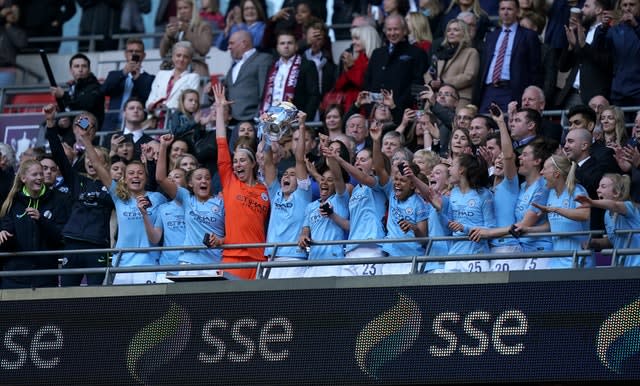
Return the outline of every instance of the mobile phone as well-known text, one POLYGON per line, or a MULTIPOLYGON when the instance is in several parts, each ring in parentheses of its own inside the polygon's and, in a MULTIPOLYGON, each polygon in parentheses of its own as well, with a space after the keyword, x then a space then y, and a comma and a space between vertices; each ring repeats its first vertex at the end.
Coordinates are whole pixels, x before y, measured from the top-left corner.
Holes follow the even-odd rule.
POLYGON ((205 233, 204 236, 203 240, 203 244, 208 247, 211 247, 210 240, 210 233, 205 233))
POLYGON ((175 16, 171 16, 170 18, 169 16, 168 24, 176 24, 178 22, 178 18, 175 16))
POLYGON ((141 58, 139 54, 133 54, 131 58, 132 61, 136 62, 140 62, 141 58))
POLYGON ((405 174, 404 167, 405 169, 406 163, 403 161, 401 161, 397 166, 399 170, 400 174, 404 176, 405 174))
POLYGON ((82 117, 76 121, 76 125, 78 125, 81 129, 85 131, 89 129, 91 125, 91 123, 88 117, 84 116, 82 117))
POLYGON ((371 98, 372 103, 382 103, 383 99, 383 95, 380 93, 376 93, 370 92, 369 94, 370 100, 371 98))
POLYGON ((149 197, 145 195, 143 198, 144 199, 147 201, 147 204, 143 205, 144 209, 147 209, 153 206, 153 205, 149 197))
POLYGON ((332 213, 333 215, 333 210, 328 202, 324 202, 320 207, 326 214, 327 212, 327 216, 330 216, 332 213))
POLYGON ((516 239, 520 237, 522 233, 521 231, 517 231, 516 229, 516 225, 514 224, 512 224, 509 230, 509 233, 516 239))
POLYGON ((490 112, 493 116, 498 117, 501 115, 501 111, 499 107, 494 103, 492 103, 489 107, 490 112))

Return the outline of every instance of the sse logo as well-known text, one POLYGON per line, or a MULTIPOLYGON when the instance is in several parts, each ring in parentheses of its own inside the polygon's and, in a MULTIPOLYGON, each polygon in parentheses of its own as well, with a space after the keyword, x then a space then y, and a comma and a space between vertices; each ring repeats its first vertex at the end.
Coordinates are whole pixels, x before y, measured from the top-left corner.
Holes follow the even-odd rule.
POLYGON ((640 370, 638 364, 638 354, 640 354, 640 298, 632 303, 620 309, 613 314, 601 325, 597 338, 597 353, 601 363, 607 368, 613 372, 626 375, 630 373, 637 374, 640 370))
POLYGON ((424 349, 432 357, 444 358, 459 355, 470 358, 481 358, 492 347, 494 352, 500 355, 518 355, 525 349, 523 340, 528 331, 528 321, 525 314, 518 310, 507 310, 500 313, 494 319, 491 313, 486 311, 475 311, 464 314, 456 312, 442 312, 435 315, 431 324, 431 333, 436 339, 437 343, 423 347, 412 347, 421 334, 429 331, 422 332, 423 316, 417 303, 401 293, 396 304, 367 324, 357 336, 355 347, 355 359, 361 371, 373 378, 380 378, 383 367, 389 365, 406 351, 424 349), (480 328, 478 324, 491 327, 480 328))

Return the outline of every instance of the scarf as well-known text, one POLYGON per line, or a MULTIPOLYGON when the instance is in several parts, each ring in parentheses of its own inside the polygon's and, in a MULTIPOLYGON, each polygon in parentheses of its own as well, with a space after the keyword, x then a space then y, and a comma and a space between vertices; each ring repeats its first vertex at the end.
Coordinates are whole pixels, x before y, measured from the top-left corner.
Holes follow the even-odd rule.
MULTIPOLYGON (((281 101, 293 102, 296 87, 301 65, 301 61, 302 59, 300 55, 295 55, 292 59, 293 61, 285 82, 283 96, 283 100, 281 101)), ((279 59, 270 70, 268 74, 268 78, 265 86, 263 104, 260 112, 265 113, 272 104, 273 89, 275 84, 275 79, 281 62, 279 59)))

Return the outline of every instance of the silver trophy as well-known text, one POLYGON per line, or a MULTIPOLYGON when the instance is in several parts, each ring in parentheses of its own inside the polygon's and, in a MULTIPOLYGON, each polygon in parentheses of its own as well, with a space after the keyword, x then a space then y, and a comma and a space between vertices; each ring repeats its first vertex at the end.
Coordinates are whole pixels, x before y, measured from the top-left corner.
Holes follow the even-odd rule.
POLYGON ((291 102, 280 102, 277 104, 273 105, 261 116, 257 119, 258 123, 257 126, 258 138, 261 138, 265 140, 265 149, 270 148, 272 143, 277 142, 291 131, 291 126, 297 122, 298 109, 291 102))

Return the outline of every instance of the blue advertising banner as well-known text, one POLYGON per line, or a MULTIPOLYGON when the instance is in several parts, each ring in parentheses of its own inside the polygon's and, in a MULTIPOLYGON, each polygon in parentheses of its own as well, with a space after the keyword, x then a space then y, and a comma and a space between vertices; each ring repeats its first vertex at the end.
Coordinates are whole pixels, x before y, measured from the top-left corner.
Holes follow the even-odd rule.
POLYGON ((383 287, 371 288, 339 288, 178 294, 157 296, 117 296, 0 302, 0 383, 13 385, 62 384, 194 385, 199 384, 395 384, 402 383, 591 381, 640 379, 640 281, 636 279, 383 287))

